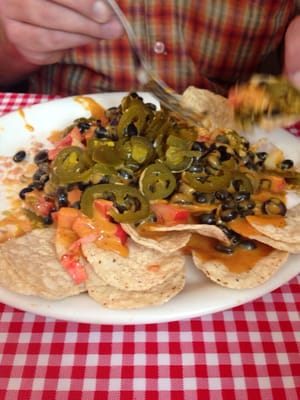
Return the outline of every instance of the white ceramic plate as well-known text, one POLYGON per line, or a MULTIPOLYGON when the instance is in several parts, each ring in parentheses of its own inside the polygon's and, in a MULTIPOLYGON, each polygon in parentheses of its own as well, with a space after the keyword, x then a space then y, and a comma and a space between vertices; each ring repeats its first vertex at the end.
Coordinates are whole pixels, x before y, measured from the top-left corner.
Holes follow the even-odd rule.
MULTIPOLYGON (((128 310, 120 311, 110 310, 102 307, 84 294, 58 301, 48 301, 36 297, 19 295, 0 288, 0 301, 14 307, 41 315, 66 320, 87 323, 118 324, 135 324, 163 322, 200 316, 231 308, 253 300, 279 287, 298 274, 300 270, 300 256, 292 255, 279 271, 266 283, 257 288, 238 291, 221 287, 211 282, 199 271, 194 268, 188 260, 187 282, 183 291, 173 299, 162 306, 145 308, 138 310, 128 310)), ((46 139, 51 131, 66 127, 73 119, 83 116, 89 116, 89 111, 73 98, 65 98, 31 106, 19 112, 13 112, 0 118, 0 155, 12 156, 17 150, 29 148, 31 142, 37 140, 47 143, 46 139)), ((285 135, 284 145, 286 154, 296 156, 295 149, 299 148, 299 140, 278 129, 272 137, 272 141, 277 141, 285 135)), ((125 93, 106 94, 88 95, 106 107, 117 106, 125 93)), ((0 211, 7 209, 3 187, 0 186, 0 211)), ((142 93, 144 100, 154 102, 150 95, 142 93)))

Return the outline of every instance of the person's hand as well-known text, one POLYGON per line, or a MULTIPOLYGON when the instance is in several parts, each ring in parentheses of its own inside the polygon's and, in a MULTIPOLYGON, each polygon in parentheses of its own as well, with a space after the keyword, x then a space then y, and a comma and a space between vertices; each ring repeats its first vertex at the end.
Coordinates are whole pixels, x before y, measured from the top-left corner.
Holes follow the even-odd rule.
POLYGON ((111 39, 119 37, 122 33, 122 27, 108 6, 105 1, 95 0, 51 0, 47 1, 43 0, 0 0, 0 23, 2 30, 2 36, 23 56, 25 60, 33 64, 40 65, 51 64, 60 60, 66 50, 79 46, 103 39, 111 39))
POLYGON ((296 87, 300 89, 300 15, 293 19, 288 28, 285 37, 285 73, 290 80, 296 87))

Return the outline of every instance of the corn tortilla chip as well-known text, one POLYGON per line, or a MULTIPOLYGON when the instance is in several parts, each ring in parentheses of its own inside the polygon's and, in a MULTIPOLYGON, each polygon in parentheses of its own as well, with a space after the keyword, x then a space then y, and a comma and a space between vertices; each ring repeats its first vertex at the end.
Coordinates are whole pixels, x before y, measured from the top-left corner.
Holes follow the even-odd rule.
POLYGON ((225 97, 204 89, 200 89, 193 86, 189 86, 183 93, 183 103, 188 106, 196 112, 200 114, 204 114, 209 122, 209 128, 212 130, 216 128, 222 128, 239 129, 240 127, 235 120, 234 117, 233 109, 229 106, 228 101, 225 97))
MULTIPOLYGON (((17 271, 19 279, 16 282, 16 286, 20 292, 22 285, 22 280, 24 285, 24 291, 28 294, 34 295, 50 299, 59 299, 78 294, 86 290, 84 286, 75 284, 70 276, 61 264, 57 258, 53 241, 54 237, 54 229, 37 229, 23 236, 8 241, 0 245, 0 250, 2 258, 6 265, 8 270, 11 269, 10 275, 14 274, 13 270, 17 271), (29 290, 32 286, 32 291, 29 290)), ((5 287, 7 283, 4 279, 0 284, 5 287)), ((14 285, 10 285, 11 290, 14 285)))
POLYGON ((123 257, 115 253, 98 248, 95 244, 91 243, 83 244, 83 252, 88 261, 93 267, 95 272, 99 276, 108 284, 120 289, 129 291, 134 290, 147 290, 162 283, 181 270, 185 263, 185 258, 181 253, 164 254, 139 244, 129 239, 128 241, 129 253, 128 257, 123 257))
POLYGON ((19 275, 17 269, 13 266, 15 265, 10 263, 2 256, 0 259, 0 286, 4 288, 20 294, 30 295, 35 292, 35 288, 31 284, 27 282, 19 275))
POLYGON ((168 301, 183 289, 185 282, 185 268, 183 268, 171 276, 165 281, 147 290, 133 291, 122 290, 107 284, 93 271, 92 267, 88 267, 88 272, 89 278, 86 283, 89 296, 99 303, 106 307, 114 309, 133 309, 151 306, 156 306, 164 303, 168 301))
POLYGON ((255 235, 248 238, 255 240, 256 240, 262 243, 269 245, 269 246, 279 250, 286 251, 292 254, 295 254, 300 253, 300 242, 296 243, 292 243, 281 240, 275 240, 267 236, 261 235, 255 235))
POLYGON ((214 238, 226 244, 230 244, 230 241, 226 235, 219 227, 215 225, 201 224, 178 224, 180 225, 166 226, 156 226, 154 225, 150 228, 154 231, 163 232, 176 232, 185 231, 191 234, 196 233, 200 235, 214 238))
POLYGON ((235 289, 243 289, 256 287, 262 284, 270 278, 282 265, 288 259, 288 252, 286 252, 274 249, 266 256, 257 261, 255 265, 249 270, 238 273, 230 271, 223 262, 216 260, 203 261, 199 255, 200 254, 192 251, 192 256, 195 266, 205 274, 212 281, 222 286, 235 289))
POLYGON ((247 218, 247 221, 259 232, 263 235, 268 237, 276 241, 283 241, 287 243, 295 244, 300 242, 300 207, 299 205, 287 211, 285 219, 286 225, 282 227, 278 227, 274 225, 270 224, 262 225, 255 223, 251 220, 251 216, 247 218))
POLYGON ((150 238, 141 236, 135 228, 128 224, 122 224, 123 228, 133 241, 144 246, 164 253, 165 254, 169 254, 173 253, 183 247, 189 242, 190 234, 186 229, 181 232, 172 232, 173 230, 166 229, 161 231, 169 232, 156 238, 150 238))

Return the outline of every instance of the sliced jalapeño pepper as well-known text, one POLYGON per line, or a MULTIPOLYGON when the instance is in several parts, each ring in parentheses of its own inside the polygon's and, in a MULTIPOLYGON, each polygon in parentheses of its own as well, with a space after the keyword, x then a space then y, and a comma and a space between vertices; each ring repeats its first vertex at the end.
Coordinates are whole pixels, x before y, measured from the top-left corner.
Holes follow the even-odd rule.
POLYGON ((51 171, 51 178, 54 184, 59 185, 63 185, 73 183, 77 183, 98 182, 105 176, 109 176, 113 179, 117 175, 117 171, 112 166, 98 163, 93 165, 93 166, 82 171, 71 171, 66 169, 58 168, 54 168, 54 164, 51 171))
POLYGON ((191 146, 189 142, 184 139, 172 134, 168 136, 166 143, 167 145, 167 149, 165 153, 165 163, 171 171, 176 172, 180 172, 186 169, 190 166, 192 162, 192 158, 195 152, 188 151, 191 146))
POLYGON ((63 184, 82 181, 80 175, 87 170, 87 166, 84 160, 84 151, 80 148, 76 146, 68 146, 60 151, 56 157, 53 163, 51 170, 52 177, 56 183, 63 184))
POLYGON ((161 110, 157 110, 150 122, 147 125, 145 133, 145 136, 152 142, 160 135, 167 135, 167 134, 172 128, 172 124, 167 114, 161 110))
POLYGON ((254 192, 254 188, 253 188, 255 180, 253 179, 252 178, 252 182, 250 178, 252 176, 236 171, 231 182, 235 190, 240 191, 244 191, 249 193, 253 193, 254 192))
POLYGON ((90 186, 83 192, 81 200, 81 211, 91 218, 93 215, 93 202, 97 199, 105 199, 113 202, 113 207, 109 212, 114 221, 120 223, 135 223, 149 216, 150 210, 149 201, 141 194, 137 188, 132 187, 119 184, 97 184, 99 185, 90 186))
POLYGON ((155 163, 149 165, 143 172, 140 178, 140 190, 149 200, 162 199, 166 198, 171 195, 174 191, 176 187, 176 179, 168 167, 161 163, 155 163))
POLYGON ((210 193, 224 189, 227 189, 231 181, 232 177, 232 171, 226 169, 218 175, 201 176, 197 173, 185 171, 182 174, 182 180, 190 186, 197 191, 210 193))
POLYGON ((116 167, 121 165, 122 161, 121 160, 121 156, 120 152, 116 146, 115 145, 111 145, 107 144, 109 145, 104 145, 96 147, 93 151, 92 158, 94 162, 112 166, 116 167))
POLYGON ((131 146, 131 157, 139 164, 143 164, 148 162, 153 158, 154 152, 152 145, 152 144, 146 137, 140 136, 134 136, 130 138, 131 146))
POLYGON ((130 124, 134 124, 138 134, 144 131, 149 119, 153 113, 144 103, 140 101, 133 104, 128 107, 123 113, 120 119, 117 129, 117 133, 119 137, 126 136, 126 130, 130 124))

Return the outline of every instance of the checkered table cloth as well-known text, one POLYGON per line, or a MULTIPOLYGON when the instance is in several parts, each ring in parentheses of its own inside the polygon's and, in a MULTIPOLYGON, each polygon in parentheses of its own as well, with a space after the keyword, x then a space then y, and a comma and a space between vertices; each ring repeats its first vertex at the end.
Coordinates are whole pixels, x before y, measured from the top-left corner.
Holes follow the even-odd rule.
MULTIPOLYGON (((0 400, 153 400, 157 399, 168 400, 221 400, 300 400, 300 275, 278 289, 254 301, 227 311, 188 320, 166 323, 130 326, 85 324, 55 320, 15 309, 0 302, 0 400)), ((0 94, 0 114, 6 113, 15 109, 50 99, 46 96, 27 94, 8 94, 0 94)), ((298 134, 300 130, 296 125, 293 133, 298 134)))

